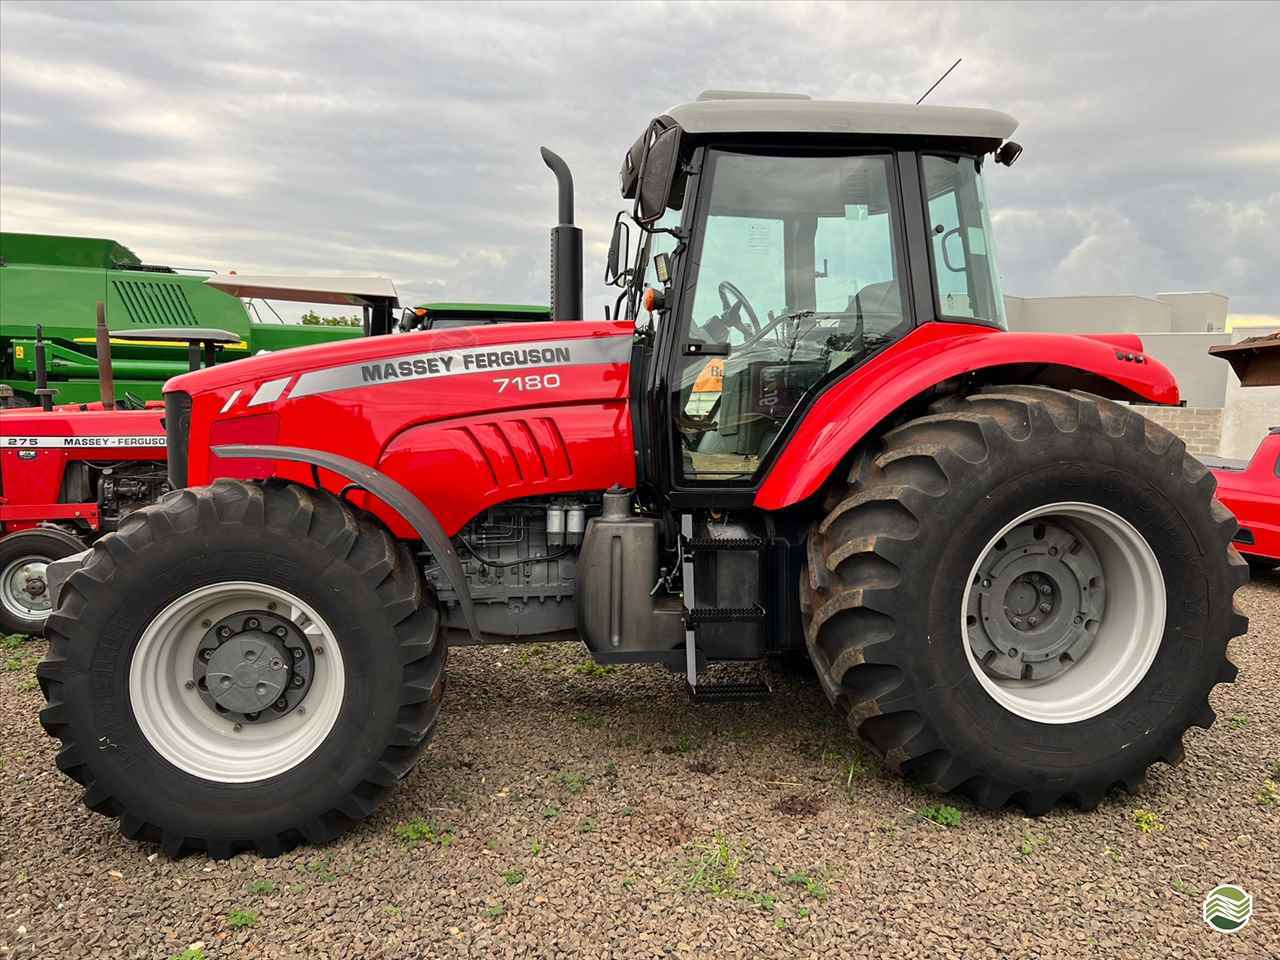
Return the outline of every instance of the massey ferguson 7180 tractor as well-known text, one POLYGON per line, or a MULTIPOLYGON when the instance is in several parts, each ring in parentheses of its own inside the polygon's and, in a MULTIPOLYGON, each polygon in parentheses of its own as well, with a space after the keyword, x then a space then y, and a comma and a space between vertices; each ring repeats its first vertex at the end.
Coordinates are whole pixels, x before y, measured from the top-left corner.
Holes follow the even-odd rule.
POLYGON ((1226 643, 1248 626, 1231 601, 1247 570, 1231 544, 1236 522, 1214 499, 1214 480, 1176 438, 1124 402, 1178 403, 1175 379, 1132 338, 1007 333, 981 170, 1017 159, 1013 119, 996 111, 712 93, 658 116, 625 156, 621 190, 635 205, 616 222, 607 279, 622 290, 612 320, 582 320, 581 253, 568 167, 544 150, 560 186, 560 225, 552 229, 552 320, 420 332, 299 349, 176 377, 164 397, 172 493, 131 515, 81 559, 51 564, 58 590, 41 677, 44 727, 63 742, 57 765, 85 787, 84 803, 172 855, 199 849, 216 858, 331 839, 364 817, 413 769, 443 705, 448 645, 575 640, 603 664, 658 662, 682 673, 695 700, 766 698, 759 667, 773 655, 805 649, 836 712, 901 775, 989 808, 1012 802, 1037 815, 1062 800, 1089 810, 1115 785, 1135 789, 1152 762, 1178 763, 1185 730, 1213 722, 1209 690, 1234 678, 1226 643))

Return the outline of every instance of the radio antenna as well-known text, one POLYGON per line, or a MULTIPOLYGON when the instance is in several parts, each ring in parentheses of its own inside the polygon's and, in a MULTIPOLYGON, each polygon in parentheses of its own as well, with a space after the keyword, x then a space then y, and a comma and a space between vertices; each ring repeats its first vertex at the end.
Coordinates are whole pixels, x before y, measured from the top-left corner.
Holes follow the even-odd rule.
POLYGON ((922 103, 925 99, 961 62, 963 58, 958 58, 925 92, 916 102, 916 106, 922 103))

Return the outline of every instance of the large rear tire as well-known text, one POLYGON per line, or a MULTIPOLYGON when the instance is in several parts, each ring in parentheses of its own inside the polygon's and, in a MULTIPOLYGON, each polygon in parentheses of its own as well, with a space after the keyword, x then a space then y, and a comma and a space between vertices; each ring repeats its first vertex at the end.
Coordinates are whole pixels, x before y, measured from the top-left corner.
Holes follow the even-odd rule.
POLYGON ((1226 658, 1227 641, 1248 628, 1231 595, 1247 578, 1246 565, 1230 544, 1237 523, 1213 497, 1214 479, 1172 434, 1126 407, 1088 396, 1035 387, 1001 387, 935 404, 929 415, 904 423, 858 452, 845 482, 833 486, 826 518, 811 531, 802 595, 807 645, 827 694, 855 731, 904 776, 936 790, 960 792, 986 808, 1014 801, 1035 815, 1064 799, 1090 810, 1113 785, 1136 790, 1153 761, 1179 762, 1184 731, 1215 720, 1206 698, 1215 683, 1233 681, 1237 670, 1226 658))
POLYGON ((169 856, 201 850, 218 859, 249 849, 273 857, 302 841, 325 843, 372 813, 391 788, 410 771, 434 729, 444 685, 446 646, 441 640, 439 611, 407 548, 365 515, 359 515, 330 495, 294 485, 221 480, 209 487, 178 491, 128 517, 117 533, 99 540, 84 564, 70 577, 48 622, 49 654, 37 671, 48 704, 40 716, 46 731, 63 741, 57 766, 85 787, 83 802, 95 812, 118 818, 125 836, 158 843, 169 856))

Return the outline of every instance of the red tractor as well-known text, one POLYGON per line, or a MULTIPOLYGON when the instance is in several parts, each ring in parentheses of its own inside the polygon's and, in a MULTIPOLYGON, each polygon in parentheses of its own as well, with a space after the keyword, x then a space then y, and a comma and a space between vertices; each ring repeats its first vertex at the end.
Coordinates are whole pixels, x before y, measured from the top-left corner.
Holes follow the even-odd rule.
POLYGON ((992 808, 1011 801, 1038 815, 1062 800, 1089 810, 1115 785, 1136 789, 1152 762, 1178 763, 1186 729, 1213 723, 1209 690, 1234 678, 1226 643, 1248 627, 1231 602, 1248 569, 1231 544, 1236 522, 1214 499, 1214 480, 1176 438, 1124 402, 1178 403, 1175 379, 1133 339, 1007 333, 981 168, 1016 160, 1015 120, 997 111, 711 94, 658 116, 626 155, 621 183, 633 213, 616 221, 606 280, 622 288, 613 320, 581 319, 581 246, 568 167, 544 150, 560 182, 560 224, 552 230, 552 321, 420 332, 295 350, 174 378, 165 389, 171 495, 131 515, 82 558, 52 565, 58 591, 41 678, 44 728, 63 742, 57 765, 85 787, 84 803, 170 855, 205 849, 213 858, 329 840, 367 816, 416 763, 442 708, 448 645, 575 640, 605 665, 657 661, 683 673, 696 700, 766 697, 769 657, 804 650, 841 718, 906 778, 992 808))

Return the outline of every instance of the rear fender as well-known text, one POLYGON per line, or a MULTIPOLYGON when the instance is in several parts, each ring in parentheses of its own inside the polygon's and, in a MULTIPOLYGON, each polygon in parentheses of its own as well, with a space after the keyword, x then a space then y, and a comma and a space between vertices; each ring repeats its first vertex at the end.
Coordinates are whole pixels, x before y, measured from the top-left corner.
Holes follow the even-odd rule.
POLYGON ((936 322, 922 325, 865 364, 833 383, 811 403, 769 470, 754 499, 755 507, 776 511, 800 502, 816 493, 844 457, 877 426, 949 381, 967 377, 971 382, 1037 384, 1064 389, 1081 389, 1113 399, 1172 405, 1180 402, 1176 379, 1164 365, 1143 353, 1140 339, 1130 335, 1089 337, 1063 334, 1005 332, 979 325, 936 322))

